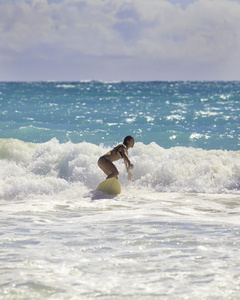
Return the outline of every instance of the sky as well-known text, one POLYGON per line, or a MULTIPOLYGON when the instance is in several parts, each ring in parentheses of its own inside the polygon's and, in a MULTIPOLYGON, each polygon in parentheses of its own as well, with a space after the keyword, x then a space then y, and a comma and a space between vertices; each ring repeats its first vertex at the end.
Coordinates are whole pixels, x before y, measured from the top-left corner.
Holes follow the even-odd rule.
POLYGON ((92 80, 115 81, 142 81, 159 80, 163 81, 188 80, 240 80, 240 0, 66 0, 0 0, 0 81, 71 81, 92 80))

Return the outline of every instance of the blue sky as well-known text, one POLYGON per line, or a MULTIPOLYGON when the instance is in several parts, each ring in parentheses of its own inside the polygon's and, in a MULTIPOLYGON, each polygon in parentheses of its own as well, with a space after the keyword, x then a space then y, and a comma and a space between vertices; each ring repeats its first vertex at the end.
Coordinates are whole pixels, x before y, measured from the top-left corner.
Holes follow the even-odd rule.
POLYGON ((58 80, 68 81, 91 80, 115 81, 120 80, 240 80, 240 0, 88 0, 0 0, 0 81, 19 81, 58 80))

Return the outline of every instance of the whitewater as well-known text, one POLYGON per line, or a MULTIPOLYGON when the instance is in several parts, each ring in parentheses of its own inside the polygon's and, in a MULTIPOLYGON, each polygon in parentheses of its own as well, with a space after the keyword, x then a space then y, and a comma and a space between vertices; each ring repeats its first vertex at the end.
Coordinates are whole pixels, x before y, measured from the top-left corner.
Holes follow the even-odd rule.
POLYGON ((104 83, 100 82, 64 83, 0 83, 2 117, 0 126, 0 299, 240 299, 240 269, 239 248, 240 226, 240 163, 239 138, 239 83, 162 82, 146 83, 104 83), (122 140, 128 133, 136 137, 135 147, 129 150, 129 158, 134 165, 132 181, 128 181, 123 161, 116 161, 123 193, 115 197, 96 190, 96 186, 106 177, 97 166, 98 158, 122 140))

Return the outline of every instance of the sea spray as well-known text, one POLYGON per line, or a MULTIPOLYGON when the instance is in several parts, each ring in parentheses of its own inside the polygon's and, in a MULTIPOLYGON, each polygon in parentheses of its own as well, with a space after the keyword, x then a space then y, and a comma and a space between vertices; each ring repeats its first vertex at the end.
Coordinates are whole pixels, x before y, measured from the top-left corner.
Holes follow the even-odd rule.
MULTIPOLYGON (((42 195, 53 195, 57 197, 64 194, 71 197, 71 188, 77 188, 84 193, 94 190, 100 181, 104 180, 106 176, 97 165, 97 159, 111 148, 86 142, 75 144, 71 142, 61 143, 54 138, 48 142, 35 144, 12 139, 1 139, 0 143, 1 187, 1 198, 6 199, 38 197, 42 195)), ((129 155, 135 166, 132 172, 133 176, 131 183, 127 179, 125 166, 122 160, 115 162, 120 172, 119 180, 124 190, 133 187, 138 190, 157 192, 177 192, 184 193, 188 192, 201 193, 229 193, 240 192, 240 151, 207 150, 183 147, 174 147, 166 150, 155 143, 146 145, 140 142, 135 144, 134 148, 129 150, 129 155)))

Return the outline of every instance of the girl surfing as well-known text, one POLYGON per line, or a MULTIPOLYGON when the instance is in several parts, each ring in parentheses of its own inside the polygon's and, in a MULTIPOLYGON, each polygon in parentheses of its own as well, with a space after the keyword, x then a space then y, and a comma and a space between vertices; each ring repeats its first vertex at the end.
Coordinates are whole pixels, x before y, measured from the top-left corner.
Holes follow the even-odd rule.
POLYGON ((98 161, 98 165, 108 177, 106 179, 112 178, 114 177, 118 179, 119 172, 113 162, 122 158, 123 158, 126 168, 128 175, 128 180, 131 180, 132 175, 130 171, 131 168, 132 170, 134 166, 130 161, 128 157, 128 149, 133 147, 135 143, 135 140, 133 136, 126 136, 124 139, 123 143, 118 145, 112 149, 112 150, 100 157, 98 161))

